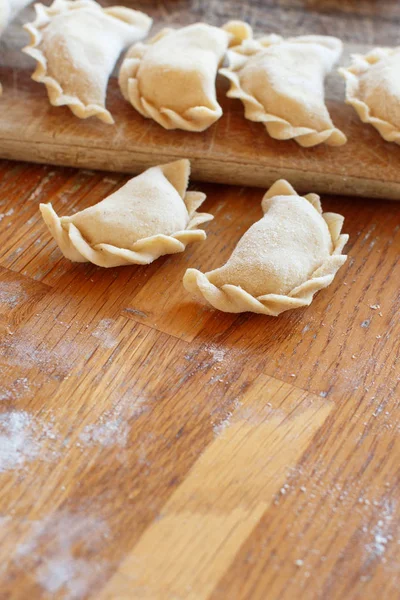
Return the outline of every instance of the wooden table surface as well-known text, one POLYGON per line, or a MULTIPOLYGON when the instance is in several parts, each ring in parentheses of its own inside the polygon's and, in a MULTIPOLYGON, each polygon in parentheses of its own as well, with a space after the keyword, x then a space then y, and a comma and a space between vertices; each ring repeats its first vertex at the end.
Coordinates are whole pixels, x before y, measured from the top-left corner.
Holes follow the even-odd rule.
MULTIPOLYGON (((128 176, 3 161, 0 165, 0 600, 19 599, 289 600, 400 599, 400 458, 399 357, 400 205, 386 201, 322 197, 324 209, 343 213, 349 238, 347 262, 330 288, 319 293, 309 308, 286 313, 278 318, 218 313, 192 301, 180 282, 188 265, 208 270, 222 264, 245 229, 260 216, 262 190, 194 183, 193 188, 207 192, 206 208, 216 219, 206 226, 208 241, 189 246, 185 253, 160 259, 148 267, 127 267, 107 270, 64 260, 39 216, 38 203, 51 201, 58 213, 66 214, 97 202, 126 181, 128 176)), ((400 5, 396 0, 257 1, 204 1, 137 2, 138 6, 175 23, 204 19, 216 24, 234 16, 248 19, 256 28, 288 34, 309 33, 337 34, 347 41, 398 44, 400 5)))

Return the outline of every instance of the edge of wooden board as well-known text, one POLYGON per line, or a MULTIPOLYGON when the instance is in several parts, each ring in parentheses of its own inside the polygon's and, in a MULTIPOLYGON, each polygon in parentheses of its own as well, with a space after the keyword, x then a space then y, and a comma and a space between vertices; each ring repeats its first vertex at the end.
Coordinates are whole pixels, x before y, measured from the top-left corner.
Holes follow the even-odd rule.
POLYGON ((0 139, 0 157, 6 159, 87 169, 136 174, 149 167, 182 158, 189 158, 191 162, 191 176, 193 180, 222 184, 267 188, 280 178, 287 179, 301 193, 315 192, 319 193, 360 197, 383 198, 393 200, 400 200, 400 182, 389 182, 350 176, 339 176, 335 174, 286 168, 275 168, 251 162, 226 160, 222 161, 210 158, 203 159, 190 156, 190 151, 183 154, 174 154, 162 149, 155 159, 154 154, 143 151, 119 151, 117 163, 110 164, 109 150, 96 147, 92 148, 42 142, 32 142, 28 147, 24 141, 0 139))
POLYGON ((177 130, 167 131, 151 120, 142 118, 121 96, 116 80, 110 80, 107 105, 116 118, 116 124, 112 127, 92 118, 84 121, 77 118, 65 107, 57 108, 50 106, 44 86, 31 81, 29 72, 10 69, 0 69, 0 77, 4 90, 0 103, 0 158, 98 170, 117 171, 135 174, 147 167, 180 158, 189 158, 192 163, 192 179, 201 181, 267 188, 277 179, 286 178, 301 192, 313 192, 400 200, 400 146, 384 141, 372 127, 361 122, 353 109, 338 101, 327 101, 333 122, 348 135, 348 143, 340 147, 329 147, 322 145, 312 148, 303 148, 293 141, 277 141, 268 136, 262 124, 250 122, 244 118, 242 105, 239 101, 220 97, 225 114, 211 128, 199 134, 177 130))

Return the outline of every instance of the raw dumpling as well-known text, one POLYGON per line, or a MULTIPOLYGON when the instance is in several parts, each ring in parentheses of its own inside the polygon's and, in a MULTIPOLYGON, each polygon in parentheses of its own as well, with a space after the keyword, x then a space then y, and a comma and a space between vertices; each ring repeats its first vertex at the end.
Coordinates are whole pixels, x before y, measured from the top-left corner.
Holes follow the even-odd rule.
POLYGON ((400 86, 399 82, 400 64, 400 47, 394 48, 376 48, 366 55, 353 55, 353 63, 350 67, 338 69, 346 81, 346 103, 352 105, 364 123, 369 123, 376 128, 386 141, 400 143, 400 86))
POLYGON ((204 297, 210 304, 221 311, 237 313, 247 311, 275 316, 287 310, 311 304, 314 293, 330 284, 337 271, 348 257, 341 254, 348 235, 340 235, 344 218, 336 213, 322 213, 319 197, 313 193, 300 198, 287 181, 279 180, 271 187, 262 200, 263 217, 249 228, 239 241, 230 258, 224 266, 204 274, 195 269, 187 269, 183 281, 186 289, 196 295, 204 297))
POLYGON ((67 105, 76 116, 83 118, 95 116, 107 123, 114 123, 113 118, 105 106, 106 89, 109 77, 122 50, 133 42, 142 39, 147 33, 153 21, 144 13, 119 6, 104 9, 93 0, 55 0, 49 8, 41 4, 36 4, 36 21, 24 26, 31 36, 31 43, 23 50, 39 63, 31 78, 46 85, 50 101, 53 106, 67 105))
MULTIPOLYGON (((32 2, 32 0, 0 0, 0 37, 8 25, 21 10, 26 6, 32 2)), ((0 96, 2 93, 2 87, 0 82, 0 96)))
POLYGON ((123 187, 97 204, 69 217, 58 217, 50 204, 41 204, 40 209, 45 222, 66 258, 78 262, 90 262, 103 267, 112 267, 130 264, 149 264, 162 255, 176 253, 184 251, 188 243, 206 239, 205 231, 197 229, 198 225, 213 219, 212 215, 205 213, 197 213, 196 209, 205 201, 205 194, 198 192, 187 192, 190 169, 190 161, 183 159, 161 166, 153 167, 127 182, 123 187))
POLYGON ((218 68, 231 42, 238 42, 248 35, 249 26, 240 22, 229 22, 222 29, 202 23, 197 23, 177 30, 165 29, 145 44, 141 43, 134 45, 128 52, 122 64, 119 76, 120 87, 124 96, 142 116, 153 119, 167 129, 182 129, 190 131, 203 131, 221 117, 222 110, 216 99, 215 81, 218 68))
POLYGON ((263 123, 271 137, 281 140, 294 139, 302 146, 308 147, 323 143, 333 146, 339 146, 346 142, 346 136, 333 125, 324 100, 324 79, 340 56, 342 49, 342 41, 333 37, 311 35, 284 40, 280 36, 270 35, 257 41, 250 39, 228 51, 229 68, 221 68, 220 72, 231 81, 228 97, 238 98, 243 102, 245 109, 245 117, 250 120, 263 123))

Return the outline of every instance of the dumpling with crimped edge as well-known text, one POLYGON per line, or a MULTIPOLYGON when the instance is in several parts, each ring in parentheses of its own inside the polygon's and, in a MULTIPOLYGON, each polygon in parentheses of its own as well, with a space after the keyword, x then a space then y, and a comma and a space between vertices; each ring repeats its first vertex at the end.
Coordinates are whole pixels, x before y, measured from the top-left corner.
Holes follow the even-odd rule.
POLYGON ((166 129, 180 129, 199 132, 205 130, 221 117, 223 111, 217 101, 215 82, 218 68, 224 57, 229 44, 239 42, 248 35, 251 30, 248 25, 239 21, 233 21, 220 28, 202 23, 196 23, 180 29, 164 29, 146 43, 139 43, 130 48, 123 61, 119 75, 119 83, 123 95, 142 116, 153 119, 166 129))
POLYGON ((353 106, 362 122, 372 124, 386 141, 400 144, 400 86, 399 82, 400 64, 400 47, 394 48, 376 48, 365 55, 353 55, 351 67, 339 69, 339 73, 346 79, 346 103, 353 106))
POLYGON ((331 146, 342 146, 347 140, 345 134, 334 126, 324 100, 324 79, 340 56, 342 51, 342 42, 335 37, 313 35, 284 39, 276 35, 271 35, 257 40, 249 39, 228 51, 229 67, 220 69, 220 73, 230 80, 230 88, 227 95, 241 100, 245 109, 245 117, 252 121, 263 123, 271 137, 280 140, 295 139, 301 146, 308 147, 324 143, 331 146))
POLYGON ((341 234, 344 217, 334 213, 322 213, 319 197, 315 194, 309 194, 303 197, 299 196, 288 182, 280 179, 271 187, 262 200, 263 217, 249 228, 239 241, 231 256, 224 266, 204 274, 196 269, 187 269, 183 281, 185 288, 198 297, 202 297, 214 307, 222 311, 236 313, 248 311, 267 315, 276 316, 287 310, 306 306, 310 304, 315 293, 329 285, 348 257, 341 253, 349 235, 341 234))
POLYGON ((76 116, 83 119, 94 116, 106 123, 114 123, 111 113, 105 108, 106 89, 110 75, 122 50, 134 42, 146 37, 153 20, 142 12, 119 6, 110 7, 103 9, 95 0, 55 0, 49 8, 41 4, 35 4, 36 20, 23 26, 30 35, 30 43, 23 51, 37 61, 37 66, 32 76, 34 80, 45 84, 50 102, 54 106, 67 105, 76 116))
POLYGON ((90 262, 103 267, 112 267, 133 264, 147 265, 163 255, 183 252, 189 243, 206 239, 206 233, 198 228, 200 224, 213 219, 212 215, 205 213, 198 213, 197 208, 202 204, 206 197, 204 193, 187 191, 190 172, 190 161, 183 159, 164 165, 150 168, 128 182, 116 192, 112 194, 97 204, 68 217, 58 217, 51 204, 41 204, 40 209, 45 222, 65 257, 75 262, 90 262))

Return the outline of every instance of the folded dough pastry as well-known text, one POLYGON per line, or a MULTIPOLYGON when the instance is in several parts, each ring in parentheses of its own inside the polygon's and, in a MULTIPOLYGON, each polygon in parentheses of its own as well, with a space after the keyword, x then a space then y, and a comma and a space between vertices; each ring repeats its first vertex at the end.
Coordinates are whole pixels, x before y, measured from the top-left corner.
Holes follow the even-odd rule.
POLYGON ((200 224, 213 219, 213 215, 195 212, 205 199, 205 194, 198 192, 186 192, 190 171, 190 162, 186 160, 179 160, 162 166, 153 167, 127 182, 123 187, 97 204, 69 217, 58 217, 50 204, 41 204, 40 209, 45 222, 66 258, 78 262, 90 262, 103 267, 112 267, 131 264, 149 264, 162 255, 178 253, 184 251, 188 243, 206 239, 205 231, 197 229, 200 224))
POLYGON ((281 140, 294 139, 302 146, 308 147, 323 143, 333 146, 339 146, 346 142, 346 136, 334 126, 324 101, 324 79, 340 56, 342 49, 342 42, 335 37, 309 35, 285 40, 275 34, 257 40, 249 39, 228 51, 229 67, 220 69, 220 73, 230 80, 230 89, 227 95, 233 98, 239 98, 244 104, 246 119, 263 123, 271 137, 281 140))
POLYGON ((341 215, 333 213, 322 213, 319 197, 313 193, 300 198, 288 182, 280 179, 271 187, 262 200, 263 217, 249 228, 239 241, 230 258, 224 266, 204 274, 195 269, 187 269, 183 280, 185 288, 197 296, 203 297, 214 307, 222 311, 235 313, 247 311, 275 316, 287 310, 311 304, 314 293, 330 284, 339 268, 348 258, 341 253, 349 235, 340 234, 344 219, 341 215))
MULTIPOLYGON (((26 6, 32 2, 32 0, 0 0, 0 37, 8 25, 21 10, 26 6)), ((2 87, 0 82, 0 96, 2 93, 2 87)))
POLYGON ((217 101, 215 83, 218 67, 223 59, 229 44, 239 42, 250 33, 249 26, 241 22, 231 22, 220 28, 201 23, 196 23, 180 29, 164 29, 146 43, 139 43, 130 48, 121 66, 119 77, 120 88, 124 96, 142 116, 153 119, 167 129, 182 129, 190 131, 203 131, 221 117, 223 111, 217 101))
POLYGON ((145 37, 152 23, 151 18, 141 12, 119 6, 104 9, 93 0, 55 0, 49 8, 41 4, 36 4, 36 21, 23 27, 29 32, 32 41, 23 51, 34 58, 38 64, 32 76, 34 80, 45 84, 51 104, 55 106, 67 105, 76 116, 83 118, 95 116, 107 123, 114 123, 113 118, 105 106, 106 89, 109 77, 122 50, 134 42, 145 37))
POLYGON ((375 127, 386 141, 400 143, 400 88, 399 84, 400 62, 400 47, 394 48, 376 48, 364 56, 354 54, 352 66, 339 69, 346 81, 346 103, 352 105, 363 122, 368 123, 375 127))

